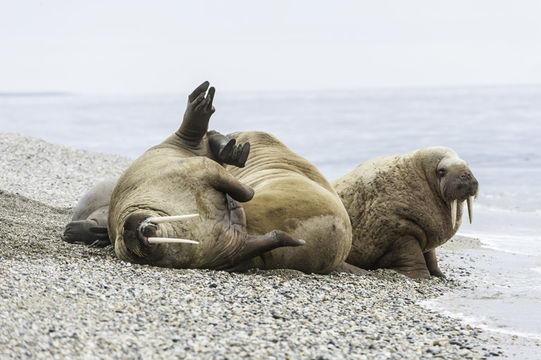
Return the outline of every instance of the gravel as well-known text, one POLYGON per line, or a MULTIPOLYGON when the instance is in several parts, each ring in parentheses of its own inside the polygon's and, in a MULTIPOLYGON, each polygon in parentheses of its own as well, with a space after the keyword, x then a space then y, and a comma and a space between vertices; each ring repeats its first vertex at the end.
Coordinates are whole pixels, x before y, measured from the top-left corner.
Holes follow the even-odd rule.
POLYGON ((362 276, 338 273, 324 276, 305 274, 294 270, 252 271, 240 274, 219 271, 170 269, 130 264, 116 258, 111 247, 99 249, 65 243, 60 240, 60 235, 79 197, 94 183, 106 177, 116 177, 131 161, 126 158, 71 149, 14 134, 0 134, 0 239, 0 358, 54 358, 141 358, 236 359, 241 358, 380 359, 483 358, 503 355, 497 339, 478 329, 422 307, 419 303, 447 292, 472 286, 444 264, 448 279, 411 280, 392 271, 376 270, 362 276))

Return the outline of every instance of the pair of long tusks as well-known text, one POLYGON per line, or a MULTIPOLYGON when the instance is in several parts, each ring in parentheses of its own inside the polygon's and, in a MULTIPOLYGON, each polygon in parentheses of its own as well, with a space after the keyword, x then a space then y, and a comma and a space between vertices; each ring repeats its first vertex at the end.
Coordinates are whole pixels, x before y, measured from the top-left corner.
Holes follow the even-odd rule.
MULTIPOLYGON (((451 212, 452 228, 454 229, 456 225, 456 221, 458 208, 458 201, 454 199, 451 203, 451 212)), ((473 206, 472 201, 473 197, 472 196, 468 196, 467 200, 467 204, 469 220, 470 224, 472 223, 473 213, 473 206)))
MULTIPOLYGON (((179 221, 192 218, 199 217, 198 213, 193 214, 174 216, 152 217, 147 218, 143 223, 149 223, 158 224, 179 221)), ((150 237, 147 239, 150 244, 179 243, 194 244, 199 244, 199 242, 197 241, 187 239, 175 238, 154 237, 150 237)))

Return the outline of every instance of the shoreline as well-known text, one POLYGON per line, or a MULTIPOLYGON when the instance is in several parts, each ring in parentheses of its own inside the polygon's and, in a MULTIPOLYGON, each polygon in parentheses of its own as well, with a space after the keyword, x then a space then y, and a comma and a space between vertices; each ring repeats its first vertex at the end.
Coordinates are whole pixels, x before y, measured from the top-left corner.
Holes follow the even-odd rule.
POLYGON ((475 287, 469 276, 472 270, 471 254, 480 244, 475 239, 458 237, 444 245, 439 253, 443 255, 442 269, 449 279, 412 280, 389 270, 371 271, 365 276, 347 274, 309 275, 292 270, 254 271, 242 274, 205 270, 183 270, 134 265, 120 261, 114 255, 112 248, 96 249, 62 242, 59 236, 80 196, 96 182, 104 178, 117 176, 132 162, 128 158, 73 149, 20 135, 0 133, 0 164, 5 171, 0 176, 1 217, 4 245, 0 250, 0 273, 4 280, 0 287, 0 357, 45 357, 58 358, 69 356, 124 357, 179 356, 188 358, 237 357, 304 357, 411 358, 440 356, 446 358, 480 358, 502 355, 509 347, 504 338, 423 307, 422 302, 475 287))

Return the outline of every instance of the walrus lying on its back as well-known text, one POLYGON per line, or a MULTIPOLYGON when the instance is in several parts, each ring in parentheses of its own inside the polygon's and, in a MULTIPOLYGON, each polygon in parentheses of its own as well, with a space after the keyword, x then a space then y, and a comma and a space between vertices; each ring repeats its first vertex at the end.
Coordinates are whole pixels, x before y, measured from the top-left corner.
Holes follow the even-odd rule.
MULTIPOLYGON (((205 92, 209 85, 206 81, 201 85, 190 95, 188 105, 181 128, 176 134, 183 137, 182 141, 186 142, 187 149, 193 153, 192 155, 205 156, 222 164, 229 164, 240 167, 244 167, 250 148, 249 142, 236 146, 236 140, 226 137, 215 131, 206 132, 210 117, 214 111, 212 104, 214 93, 214 88, 209 89, 207 109, 201 107, 196 110, 196 105, 203 105, 205 92)), ((61 238, 68 243, 79 243, 99 247, 103 247, 111 244, 107 230, 108 213, 112 192, 118 180, 109 179, 98 183, 83 195, 77 204, 71 222, 67 224, 61 238)))
POLYGON ((470 223, 472 218, 472 197, 477 195, 478 183, 464 160, 460 159, 453 150, 443 147, 432 147, 418 150, 408 154, 381 157, 365 162, 332 184, 341 198, 350 216, 353 231, 352 248, 346 262, 364 269, 389 268, 414 278, 425 277, 430 275, 443 276, 437 264, 435 248, 448 240, 455 234, 461 223, 463 201, 467 201, 470 218, 470 223))
POLYGON ((109 236, 118 257, 126 261, 167 267, 227 269, 260 254, 280 246, 297 246, 305 243, 301 240, 296 240, 281 231, 273 231, 259 235, 247 234, 244 211, 237 201, 246 202, 253 197, 254 191, 248 186, 241 183, 226 171, 220 163, 212 159, 212 148, 223 158, 236 157, 230 163, 242 163, 247 155, 244 147, 234 149, 229 145, 234 142, 218 134, 207 135, 208 121, 214 110, 212 106, 214 88, 210 88, 206 99, 205 94, 208 87, 207 81, 190 95, 188 108, 180 129, 162 143, 148 150, 123 173, 113 191, 109 207, 108 224, 109 236), (196 218, 187 214, 199 214, 196 218))

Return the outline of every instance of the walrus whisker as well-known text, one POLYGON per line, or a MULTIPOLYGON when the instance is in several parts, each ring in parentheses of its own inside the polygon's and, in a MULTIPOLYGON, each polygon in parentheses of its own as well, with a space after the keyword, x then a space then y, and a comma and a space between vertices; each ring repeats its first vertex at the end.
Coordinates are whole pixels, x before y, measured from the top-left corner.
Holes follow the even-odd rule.
POLYGON ((467 200, 467 204, 469 219, 470 224, 472 223, 473 211, 473 206, 472 202, 473 196, 468 196, 467 200))
POLYGON ((146 222, 151 223, 157 224, 164 223, 179 221, 180 221, 191 218, 199 217, 199 216, 198 212, 193 214, 174 216, 162 216, 150 217, 145 220, 146 222))
POLYGON ((178 243, 195 244, 199 244, 199 242, 197 241, 185 239, 175 238, 154 237, 148 237, 147 239, 150 244, 155 244, 174 243, 178 243))
POLYGON ((456 225, 457 211, 457 201, 456 199, 451 201, 451 214, 452 228, 454 229, 456 225))

